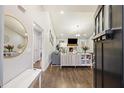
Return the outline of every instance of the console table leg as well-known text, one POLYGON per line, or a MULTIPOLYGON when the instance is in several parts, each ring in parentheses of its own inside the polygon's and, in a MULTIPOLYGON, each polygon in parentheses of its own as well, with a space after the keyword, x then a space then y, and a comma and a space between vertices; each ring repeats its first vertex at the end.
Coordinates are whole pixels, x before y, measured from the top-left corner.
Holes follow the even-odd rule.
POLYGON ((39 81, 39 88, 41 88, 41 74, 40 72, 39 81))

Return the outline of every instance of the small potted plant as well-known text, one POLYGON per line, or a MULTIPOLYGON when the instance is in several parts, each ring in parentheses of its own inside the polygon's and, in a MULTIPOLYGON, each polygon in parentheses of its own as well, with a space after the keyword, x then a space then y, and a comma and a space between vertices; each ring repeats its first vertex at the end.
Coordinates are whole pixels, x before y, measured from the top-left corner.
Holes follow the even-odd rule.
POLYGON ((9 44, 3 47, 9 50, 8 51, 8 52, 12 52, 14 48, 14 45, 9 45, 9 44))
POLYGON ((13 45, 7 44, 9 45, 5 45, 4 48, 9 51, 8 52, 7 55, 5 52, 4 56, 9 55, 7 56, 11 56, 14 48, 14 45, 13 45))
POLYGON ((83 46, 82 48, 85 53, 86 53, 86 52, 89 48, 87 46, 83 46))

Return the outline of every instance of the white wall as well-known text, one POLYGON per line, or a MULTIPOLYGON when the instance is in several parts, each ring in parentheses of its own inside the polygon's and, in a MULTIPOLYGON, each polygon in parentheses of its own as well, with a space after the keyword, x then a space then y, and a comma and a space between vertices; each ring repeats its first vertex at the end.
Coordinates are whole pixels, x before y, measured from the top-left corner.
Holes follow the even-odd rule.
POLYGON ((3 66, 2 68, 3 64, 3 35, 4 37, 3 32, 3 26, 4 28, 3 19, 3 8, 4 7, 0 6, 0 86, 2 86, 3 82, 3 66))
POLYGON ((93 45, 94 47, 93 42, 93 40, 94 32, 88 40, 87 39, 87 44, 89 48, 88 52, 92 52, 93 53, 94 52, 94 48, 93 45))
MULTIPOLYGON (((92 39, 94 35, 94 32, 89 39, 78 39, 78 47, 80 48, 78 48, 80 52, 82 51, 81 46, 82 48, 82 43, 81 45, 82 41, 84 46, 85 45, 89 47, 89 50, 86 51, 89 52, 93 53, 94 48, 93 47, 93 40, 92 39)), ((66 47, 68 41, 67 40, 69 39, 57 39, 57 43, 58 45, 59 41, 64 41, 65 44, 62 45, 65 45, 66 48, 67 46, 66 47)))
MULTIPOLYGON (((87 45, 87 39, 78 39, 78 52, 82 52, 82 48, 81 50, 82 45, 87 45)), ((58 45, 59 41, 64 41, 64 42, 63 46, 66 47, 67 47, 68 39, 57 39, 57 43, 58 45)))
POLYGON ((15 17, 21 21, 25 27, 28 33, 29 38, 28 39, 28 45, 25 51, 19 56, 15 58, 8 59, 4 59, 4 64, 3 68, 4 70, 3 72, 4 84, 11 80, 12 79, 25 70, 29 68, 32 68, 33 60, 33 44, 32 46, 33 42, 32 43, 33 39, 33 22, 35 22, 43 28, 43 39, 42 50, 43 48, 42 57, 43 55, 42 62, 43 63, 42 66, 43 70, 44 70, 48 67, 50 60, 49 55, 50 57, 51 52, 54 51, 54 46, 53 48, 49 41, 49 34, 50 28, 55 39, 54 43, 56 43, 56 37, 53 30, 50 19, 49 18, 49 14, 43 10, 44 9, 40 6, 22 6, 25 8, 26 12, 24 13, 20 11, 17 7, 18 6, 5 6, 4 8, 5 14, 7 14, 11 15, 15 17))
POLYGON ((50 17, 48 12, 46 12, 42 6, 24 6, 25 8, 30 14, 34 22, 38 24, 43 30, 42 37, 43 41, 42 39, 42 69, 43 71, 46 70, 49 64, 51 59, 50 58, 51 53, 55 50, 56 40, 56 38, 53 27, 51 23, 50 17), (52 46, 49 40, 49 35, 50 29, 54 38, 54 46, 52 46))
POLYGON ((4 14, 6 15, 10 15, 17 18, 19 20, 20 20, 25 27, 28 34, 28 44, 25 50, 22 54, 17 57, 13 58, 4 59, 3 70, 3 83, 5 84, 16 76, 18 75, 25 70, 29 68, 32 68, 32 49, 31 51, 32 45, 32 27, 31 29, 32 25, 32 19, 31 19, 29 14, 26 12, 24 13, 20 11, 17 7, 18 6, 4 6, 4 14))

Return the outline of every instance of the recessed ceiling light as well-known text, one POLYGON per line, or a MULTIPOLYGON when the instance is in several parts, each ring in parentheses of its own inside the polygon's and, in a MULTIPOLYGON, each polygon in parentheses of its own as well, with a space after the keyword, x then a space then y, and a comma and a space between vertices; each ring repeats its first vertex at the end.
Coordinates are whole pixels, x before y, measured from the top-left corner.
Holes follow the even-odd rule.
POLYGON ((76 37, 80 37, 80 34, 76 34, 76 37))
POLYGON ((79 30, 80 26, 81 25, 77 24, 73 27, 75 27, 75 30, 79 30))
POLYGON ((79 25, 76 25, 76 28, 79 28, 79 25))
POLYGON ((61 9, 60 14, 64 14, 64 10, 63 12, 61 9))
POLYGON ((34 24, 33 22, 33 26, 36 26, 35 22, 34 24))

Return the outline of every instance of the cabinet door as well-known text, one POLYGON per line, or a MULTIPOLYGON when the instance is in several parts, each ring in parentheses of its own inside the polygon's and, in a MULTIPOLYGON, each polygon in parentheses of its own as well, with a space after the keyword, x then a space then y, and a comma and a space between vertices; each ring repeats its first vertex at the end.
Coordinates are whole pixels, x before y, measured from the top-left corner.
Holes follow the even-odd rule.
POLYGON ((122 57, 123 56, 122 53, 123 49, 122 48, 122 34, 123 34, 121 29, 122 25, 122 6, 120 5, 114 5, 110 6, 104 6, 104 29, 106 30, 110 28, 121 28, 119 29, 110 29, 114 31, 113 37, 112 39, 108 39, 103 42, 104 41, 95 42, 95 59, 96 63, 95 64, 94 73, 95 87, 101 87, 110 88, 114 88, 121 87, 122 85, 122 80, 123 72, 122 74, 123 67, 122 60, 123 62, 122 57))
POLYGON ((114 39, 112 40, 108 40, 103 43, 103 52, 104 50, 103 56, 104 60, 103 58, 104 62, 103 68, 104 72, 103 70, 103 77, 104 75, 103 80, 103 84, 104 86, 102 87, 108 88, 112 88, 110 87, 114 88, 121 87, 121 84, 122 80, 121 82, 122 74, 122 37, 121 32, 123 31, 118 31, 120 30, 116 31, 115 32, 114 39))
POLYGON ((82 54, 81 55, 77 55, 78 57, 77 56, 78 59, 78 63, 77 61, 78 64, 76 65, 81 66, 85 63, 82 62, 82 54))
POLYGON ((68 58, 67 65, 70 66, 72 65, 72 55, 70 55, 72 54, 68 55, 68 58))
POLYGON ((102 43, 101 42, 97 42, 96 45, 96 64, 95 68, 96 72, 95 75, 96 85, 94 85, 98 88, 102 88, 102 81, 103 79, 102 74, 103 76, 102 69, 103 71, 102 67, 102 63, 103 65, 102 60, 102 43))
POLYGON ((67 64, 67 55, 61 55, 61 59, 60 57, 61 61, 61 66, 66 66, 67 64))
POLYGON ((69 61, 71 62, 70 65, 75 66, 76 66, 77 59, 75 54, 74 55, 73 54, 71 58, 72 60, 73 61, 69 61))

